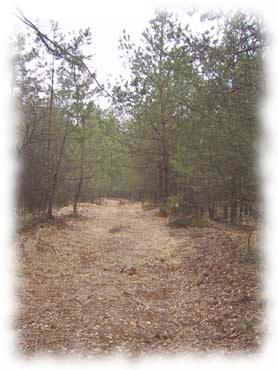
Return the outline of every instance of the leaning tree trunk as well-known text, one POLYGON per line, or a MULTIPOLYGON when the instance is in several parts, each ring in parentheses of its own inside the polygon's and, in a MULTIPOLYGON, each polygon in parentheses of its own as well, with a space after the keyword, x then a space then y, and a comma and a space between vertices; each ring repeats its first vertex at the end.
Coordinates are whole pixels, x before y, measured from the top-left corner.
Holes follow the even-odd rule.
POLYGON ((74 215, 77 215, 77 208, 80 195, 81 191, 82 183, 83 183, 83 179, 81 176, 76 187, 74 196, 74 200, 73 211, 74 215))

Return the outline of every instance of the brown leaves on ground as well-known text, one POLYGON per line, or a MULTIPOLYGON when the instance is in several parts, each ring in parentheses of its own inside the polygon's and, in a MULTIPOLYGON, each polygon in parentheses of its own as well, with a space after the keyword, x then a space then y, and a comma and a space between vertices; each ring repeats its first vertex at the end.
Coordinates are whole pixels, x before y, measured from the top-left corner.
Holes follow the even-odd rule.
MULTIPOLYGON (((254 264, 241 264, 242 243, 246 240, 238 237, 231 237, 224 226, 215 226, 199 233, 199 235, 194 244, 195 254, 185 260, 186 275, 190 277, 190 284, 197 287, 202 299, 197 309, 202 318, 202 324, 206 329, 203 334, 203 343, 207 348, 215 350, 244 351, 255 351, 262 342, 262 327, 265 302, 262 297, 262 293, 260 289, 260 276, 259 267, 254 264)), ((194 233, 193 229, 189 232, 194 233)))
POLYGON ((25 355, 44 353, 56 355, 71 354, 89 356, 97 356, 119 351, 132 355, 154 352, 166 353, 212 351, 238 352, 258 350, 261 342, 264 305, 259 289, 261 272, 255 264, 243 264, 240 259, 241 239, 223 226, 215 225, 202 229, 191 228, 172 230, 167 227, 167 220, 155 217, 155 210, 143 211, 139 204, 123 204, 110 200, 101 206, 84 204, 80 207, 81 218, 69 218, 70 208, 61 209, 66 224, 59 228, 56 223, 37 226, 31 230, 19 233, 17 246, 18 258, 16 277, 17 282, 18 312, 14 323, 19 351, 25 355))

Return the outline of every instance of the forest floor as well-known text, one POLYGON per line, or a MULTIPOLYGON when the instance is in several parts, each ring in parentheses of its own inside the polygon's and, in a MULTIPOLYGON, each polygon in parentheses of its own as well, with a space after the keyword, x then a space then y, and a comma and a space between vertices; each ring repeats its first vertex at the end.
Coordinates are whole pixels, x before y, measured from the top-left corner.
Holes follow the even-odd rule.
POLYGON ((261 291, 262 273, 257 263, 242 259, 243 235, 223 225, 212 223, 205 228, 170 229, 167 225, 167 219, 158 217, 155 210, 144 211, 139 203, 129 203, 119 204, 119 200, 107 200, 104 205, 81 204, 79 218, 70 217, 71 207, 65 207, 58 212, 63 216, 61 222, 40 224, 26 231, 19 232, 17 245, 16 292, 18 306, 13 326, 16 333, 16 349, 26 357, 39 354, 96 357, 117 353, 124 353, 129 356, 138 356, 148 353, 205 353, 209 352, 224 353, 251 353, 260 351, 265 329, 265 300, 261 291))

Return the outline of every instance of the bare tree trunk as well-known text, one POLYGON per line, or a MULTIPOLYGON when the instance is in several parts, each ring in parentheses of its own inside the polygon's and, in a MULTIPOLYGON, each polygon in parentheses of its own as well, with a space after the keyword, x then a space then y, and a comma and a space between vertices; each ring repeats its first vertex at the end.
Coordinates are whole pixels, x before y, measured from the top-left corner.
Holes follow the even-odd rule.
POLYGON ((74 200, 73 211, 74 215, 77 215, 77 207, 81 191, 82 184, 84 179, 80 178, 76 187, 75 191, 74 200))
POLYGON ((166 126, 167 120, 166 103, 167 105, 165 90, 165 82, 163 76, 162 69, 163 71, 164 46, 163 35, 164 31, 162 28, 161 33, 161 43, 160 47, 161 47, 159 58, 159 87, 160 109, 160 119, 161 131, 160 135, 161 145, 161 181, 162 185, 161 192, 161 197, 160 201, 163 203, 166 203, 168 197, 169 185, 169 165, 167 137, 167 131, 166 126))
POLYGON ((166 202, 168 197, 169 187, 169 175, 168 160, 167 155, 165 155, 163 163, 163 173, 163 198, 164 202, 166 202))
POLYGON ((223 219, 226 223, 228 220, 228 207, 226 204, 223 208, 223 219))
POLYGON ((55 170, 52 181, 51 191, 51 195, 50 197, 52 200, 53 201, 55 194, 57 186, 59 170, 60 170, 60 166, 62 158, 64 152, 64 148, 66 140, 67 133, 67 129, 65 128, 63 139, 60 150, 59 156, 57 161, 55 170))
POLYGON ((236 224, 237 220, 237 200, 233 200, 233 201, 231 205, 231 217, 230 221, 232 224, 236 224))
POLYGON ((159 201, 161 201, 162 203, 163 197, 163 175, 162 164, 160 161, 158 168, 158 195, 159 201))
MULTIPOLYGON (((80 177, 79 179, 75 190, 74 199, 73 211, 74 215, 77 215, 77 207, 81 192, 81 190, 84 178, 84 137, 82 137, 81 146, 80 166, 80 177)), ((85 118, 83 115, 82 120, 82 134, 83 134, 85 126, 85 118)))
POLYGON ((169 166, 168 155, 166 145, 167 144, 163 143, 161 151, 161 159, 159 169, 159 199, 163 204, 166 203, 169 193, 169 166))
POLYGON ((47 165, 48 169, 47 190, 47 217, 52 219, 53 215, 53 197, 54 195, 52 191, 52 183, 53 185, 52 176, 53 169, 52 146, 52 130, 53 110, 54 88, 54 72, 55 74, 54 65, 55 59, 53 54, 52 62, 51 79, 51 88, 50 93, 49 110, 48 121, 47 144, 47 165))
POLYGON ((210 204, 208 209, 209 213, 210 220, 211 219, 213 219, 215 215, 215 207, 214 202, 210 204))
POLYGON ((233 187, 232 193, 231 210, 231 214, 230 221, 232 224, 236 224, 237 220, 237 210, 238 204, 236 196, 237 196, 236 190, 236 186, 234 182, 233 187))
POLYGON ((240 207, 240 212, 239 217, 240 225, 242 225, 243 221, 243 204, 241 200, 240 207))

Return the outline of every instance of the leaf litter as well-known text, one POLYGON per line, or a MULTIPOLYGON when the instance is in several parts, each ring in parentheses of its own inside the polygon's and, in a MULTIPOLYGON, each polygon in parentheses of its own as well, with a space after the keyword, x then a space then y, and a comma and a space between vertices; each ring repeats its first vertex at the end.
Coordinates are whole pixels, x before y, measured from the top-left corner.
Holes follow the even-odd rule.
POLYGON ((243 238, 222 225, 212 223, 206 228, 169 229, 166 219, 155 217, 155 209, 144 211, 139 203, 120 202, 110 199, 101 206, 85 203, 80 206, 80 218, 70 217, 70 206, 59 209, 59 217, 64 218, 63 227, 59 227, 54 223, 45 223, 18 232, 17 243, 17 270, 16 277, 17 313, 13 324, 16 335, 17 350, 24 356, 28 357, 42 353, 55 356, 72 355, 89 357, 104 356, 122 352, 129 356, 138 356, 149 353, 219 352, 230 353, 252 353, 260 350, 265 330, 264 318, 266 301, 261 290, 262 267, 254 263, 242 263, 241 258, 243 238))

